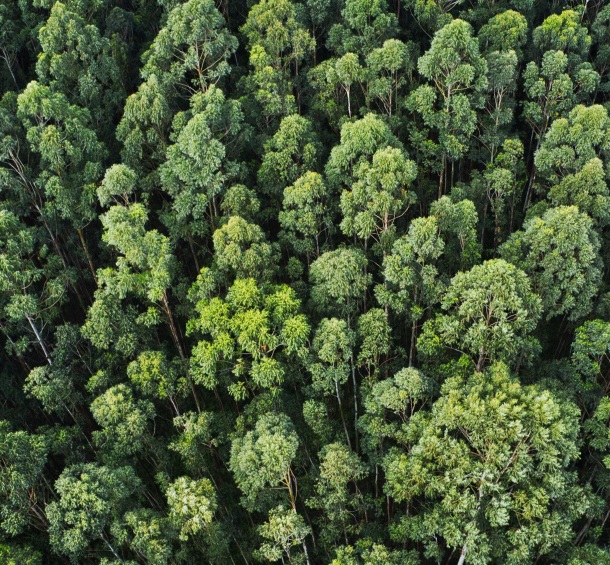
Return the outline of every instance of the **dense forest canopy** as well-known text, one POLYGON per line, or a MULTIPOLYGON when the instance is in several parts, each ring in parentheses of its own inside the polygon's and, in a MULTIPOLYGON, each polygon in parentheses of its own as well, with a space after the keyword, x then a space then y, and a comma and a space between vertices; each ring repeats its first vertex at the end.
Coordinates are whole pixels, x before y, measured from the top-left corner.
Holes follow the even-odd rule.
POLYGON ((10 565, 73 564, 285 564, 368 565, 463 564, 610 564, 610 5, 597 0, 1 0, 0 22, 0 563, 10 565))

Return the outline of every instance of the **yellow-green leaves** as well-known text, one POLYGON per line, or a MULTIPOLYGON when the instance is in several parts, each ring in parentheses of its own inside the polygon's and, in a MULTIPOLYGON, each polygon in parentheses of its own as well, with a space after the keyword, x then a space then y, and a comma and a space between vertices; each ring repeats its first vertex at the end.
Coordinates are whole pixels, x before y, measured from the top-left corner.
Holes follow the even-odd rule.
POLYGON ((279 390, 286 380, 297 378, 293 371, 288 371, 290 361, 303 359, 306 354, 306 346, 310 330, 306 317, 300 313, 300 303, 293 290, 286 286, 258 286, 254 279, 237 279, 229 290, 225 299, 217 298, 199 301, 196 306, 200 317, 191 324, 191 331, 198 330, 207 337, 194 347, 191 365, 195 380, 208 388, 214 388, 222 382, 236 399, 241 400, 259 390, 279 390))

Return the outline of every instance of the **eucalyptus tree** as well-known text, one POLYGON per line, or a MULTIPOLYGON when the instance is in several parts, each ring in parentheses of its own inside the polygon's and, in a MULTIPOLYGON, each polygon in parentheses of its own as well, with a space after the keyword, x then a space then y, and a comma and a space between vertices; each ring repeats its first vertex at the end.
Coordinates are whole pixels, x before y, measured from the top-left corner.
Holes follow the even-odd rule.
POLYGON ((403 150, 391 147, 376 150, 370 162, 363 160, 354 171, 355 181, 349 190, 343 190, 340 203, 343 219, 340 227, 347 236, 357 236, 363 240, 367 250, 369 238, 379 245, 384 256, 393 243, 396 221, 407 213, 410 206, 416 202, 415 193, 407 189, 416 178, 416 167, 413 161, 409 160, 403 150))
MULTIPOLYGON (((148 211, 143 204, 136 202, 125 205, 115 204, 101 218, 104 229, 103 241, 119 253, 114 267, 107 267, 98 271, 98 288, 84 328, 86 333, 102 349, 107 349, 111 343, 122 338, 120 330, 116 336, 116 326, 123 323, 131 333, 135 327, 148 328, 164 324, 169 331, 173 345, 186 370, 187 358, 183 332, 176 318, 170 298, 176 272, 175 257, 172 252, 169 238, 155 230, 147 230, 148 211), (129 304, 124 313, 120 313, 118 320, 113 318, 113 313, 122 302, 126 302, 130 296, 136 299, 136 305, 129 304)), ((192 382, 190 382, 193 397, 199 408, 199 401, 192 382)))
POLYGON ((126 55, 121 44, 112 38, 104 36, 99 28, 80 13, 77 7, 56 3, 52 8, 48 19, 40 29, 38 33, 42 51, 38 58, 36 69, 39 80, 50 87, 53 91, 64 94, 72 103, 91 110, 90 125, 102 134, 102 138, 107 142, 111 141, 114 131, 114 122, 125 97, 124 82, 125 71, 121 66, 125 61, 126 55))
POLYGON ((308 80, 314 92, 312 99, 312 105, 315 110, 325 116, 332 128, 339 130, 347 112, 347 117, 351 119, 355 116, 363 100, 363 86, 367 77, 365 68, 361 64, 358 55, 349 51, 340 57, 324 60, 308 72, 308 80))
MULTIPOLYGON (((84 233, 85 228, 96 218, 95 201, 95 185, 101 178, 106 151, 95 130, 91 128, 91 116, 88 110, 70 103, 65 95, 33 80, 16 98, 7 99, 13 118, 5 123, 1 159, 7 170, 5 179, 11 190, 15 192, 19 200, 27 203, 44 227, 56 253, 60 258, 65 269, 80 262, 80 258, 71 255, 80 246, 94 278, 94 267, 84 233), (74 247, 67 241, 77 236, 78 245, 74 247), (74 231, 64 228, 66 222, 74 231)), ((75 288, 78 299, 84 304, 82 292, 75 288)))
POLYGON ((309 506, 323 510, 323 516, 321 520, 321 537, 324 544, 331 548, 335 547, 339 539, 346 540, 361 533, 363 524, 359 517, 363 514, 367 504, 363 493, 357 483, 367 476, 367 467, 357 454, 341 443, 332 443, 325 446, 320 453, 320 473, 315 486, 315 495, 306 502, 309 506))
POLYGON ((306 26, 305 15, 300 5, 288 0, 261 0, 251 8, 241 31, 246 37, 252 71, 246 78, 245 85, 259 107, 264 130, 269 129, 277 120, 295 112, 301 105, 301 88, 299 84, 300 72, 314 52, 316 43, 306 26))
POLYGON ((142 484, 132 468, 127 466, 111 468, 93 463, 83 463, 66 467, 57 480, 55 486, 58 497, 46 507, 51 545, 55 552, 75 560, 83 555, 91 543, 100 542, 102 551, 108 552, 122 562, 120 551, 112 536, 111 529, 121 521, 124 513, 131 506, 133 499, 138 497, 142 484))
POLYGON ((535 163, 539 175, 548 189, 547 198, 556 206, 569 206, 574 205, 597 221, 600 226, 604 226, 609 222, 608 209, 610 202, 610 193, 608 189, 604 162, 607 160, 610 147, 610 120, 606 108, 600 105, 586 106, 578 105, 565 116, 559 117, 552 123, 535 156, 535 163))
POLYGON ((368 81, 366 89, 366 96, 368 100, 376 102, 380 110, 390 117, 401 114, 401 99, 407 86, 413 82, 416 65, 417 45, 412 42, 405 43, 397 39, 387 39, 380 48, 373 49, 366 59, 366 77, 368 81))
MULTIPOLYGON (((580 102, 585 102, 598 86, 599 76, 589 63, 581 63, 576 68, 569 69, 569 56, 562 51, 550 49, 545 51, 539 64, 533 61, 529 63, 523 73, 524 84, 527 100, 524 101, 524 116, 531 128, 530 152, 534 156, 540 147, 547 131, 553 120, 562 117, 575 107, 580 102)), ((529 205, 531 199, 536 170, 535 167, 530 176, 525 199, 525 208, 529 205)))
POLYGON ((155 413, 153 404, 147 400, 139 400, 134 398, 131 388, 125 384, 120 384, 106 390, 103 394, 94 399, 90 407, 93 417, 101 428, 92 433, 93 440, 98 449, 98 456, 112 465, 133 461, 134 457, 142 452, 151 439, 150 421, 154 419, 155 413))
POLYGON ((325 245, 334 232, 333 213, 331 208, 333 199, 323 176, 318 173, 309 171, 297 179, 294 184, 285 188, 282 209, 277 216, 282 228, 279 237, 289 248, 299 255, 305 255, 308 264, 319 257, 324 249, 325 245))
MULTIPOLYGON (((335 312, 346 322, 348 332, 353 330, 356 316, 359 309, 358 302, 363 299, 372 279, 371 275, 366 272, 367 262, 365 254, 360 250, 352 248, 341 248, 322 254, 311 266, 309 272, 312 284, 311 295, 314 306, 322 312, 328 311, 335 312)), ((349 353, 352 379, 354 410, 354 426, 357 427, 358 413, 358 386, 356 376, 356 361, 353 350, 349 353)))
POLYGON ((281 197, 285 189, 306 173, 316 171, 319 167, 319 160, 321 152, 319 137, 310 120, 298 115, 291 115, 283 118, 276 133, 265 144, 261 164, 257 175, 258 185, 261 193, 268 196, 274 201, 281 197))
POLYGON ((441 293, 445 286, 440 277, 437 261, 444 252, 445 244, 441 236, 437 217, 431 216, 426 218, 417 218, 412 221, 406 234, 395 241, 391 251, 385 258, 383 264, 386 285, 377 287, 376 294, 380 301, 399 313, 404 313, 411 324, 409 348, 409 366, 413 366, 417 336, 418 323, 440 299, 441 293))
POLYGON ((212 0, 190 0, 173 7, 168 15, 166 23, 143 56, 142 81, 137 91, 127 98, 122 118, 117 128, 117 138, 123 145, 122 156, 123 162, 145 176, 156 168, 164 159, 173 117, 181 98, 190 98, 197 92, 204 93, 231 71, 227 61, 237 48, 237 40, 225 27, 225 21, 212 0))
POLYGON ((316 394, 335 395, 345 435, 347 444, 351 449, 351 442, 343 407, 341 388, 348 380, 350 373, 350 361, 353 357, 354 337, 354 332, 349 330, 346 321, 335 318, 321 320, 315 333, 312 345, 313 354, 308 364, 308 368, 312 376, 311 387, 316 394))
MULTIPOLYGON (((374 154, 378 151, 388 148, 403 149, 402 145, 385 122, 378 116, 372 113, 367 113, 362 119, 352 122, 346 122, 341 129, 341 139, 339 144, 334 146, 325 167, 325 173, 331 190, 350 187, 356 178, 356 172, 361 165, 366 162, 370 164, 374 154)), ((408 177, 412 171, 412 164, 407 164, 408 177)))
POLYGON ((277 267, 277 244, 268 242, 263 231, 259 225, 248 222, 239 216, 231 216, 226 223, 215 231, 213 235, 214 255, 213 270, 226 280, 227 287, 234 279, 245 278, 253 278, 259 281, 270 281, 277 267))
POLYGON ((0 425, 0 526, 5 535, 12 537, 23 532, 31 524, 40 529, 48 528, 48 524, 44 506, 45 496, 42 489, 44 474, 51 446, 51 438, 42 434, 31 434, 24 430, 14 430, 9 421, 1 420, 0 425), (34 494, 34 500, 30 499, 34 494))
POLYGON ((26 226, 12 213, 6 210, 0 210, 0 329, 7 339, 7 344, 26 369, 28 368, 23 358, 36 343, 39 358, 46 364, 52 367, 53 361, 50 344, 48 340, 48 326, 55 322, 60 314, 61 306, 68 299, 67 287, 74 279, 74 274, 71 270, 65 271, 59 258, 48 251, 40 228, 26 226))
POLYGON ((385 40, 393 38, 397 34, 398 22, 396 15, 388 11, 387 3, 382 0, 365 1, 361 0, 347 0, 341 12, 342 18, 342 23, 335 24, 329 31, 327 45, 332 50, 340 56, 350 52, 365 56, 382 45, 385 40))
POLYGON ((473 267, 470 271, 458 273, 452 280, 441 300, 442 309, 446 311, 425 323, 417 344, 419 351, 427 356, 435 355, 444 348, 469 356, 479 372, 490 362, 503 361, 513 364, 537 349, 537 342, 531 334, 536 327, 541 315, 541 300, 533 290, 532 285, 526 273, 502 259, 494 259, 473 267))
POLYGON ((441 161, 439 176, 439 197, 453 185, 455 162, 465 155, 469 148, 470 139, 476 128, 476 111, 484 106, 485 100, 484 93, 488 86, 487 73, 487 63, 480 52, 478 42, 473 33, 471 25, 464 21, 456 19, 435 33, 430 48, 418 61, 419 74, 428 81, 410 94, 408 102, 409 108, 421 118, 426 136, 434 135, 438 138, 436 150, 441 161))
POLYGON ((243 401, 261 391, 269 390, 278 392, 299 375, 289 369, 294 363, 305 358, 309 327, 306 317, 300 311, 300 302, 291 288, 285 285, 258 284, 255 279, 236 279, 224 298, 217 295, 210 297, 194 289, 192 295, 198 316, 189 322, 189 333, 200 333, 203 337, 193 349, 190 365, 195 382, 212 391, 222 385, 236 401, 243 401))
POLYGON ((413 443, 405 449, 390 451, 385 460, 386 490, 398 502, 409 502, 410 512, 402 517, 395 533, 396 539, 411 539, 423 544, 427 555, 442 558, 445 553, 443 545, 459 556, 458 563, 488 563, 499 559, 507 563, 523 563, 550 554, 574 538, 571 526, 595 503, 590 489, 579 485, 575 473, 569 469, 570 463, 578 458, 578 411, 573 404, 538 387, 521 385, 503 364, 495 364, 482 373, 451 376, 444 383, 441 394, 429 413, 420 412, 409 421, 406 437, 413 443))
POLYGON ((240 137, 244 130, 244 117, 239 103, 226 97, 217 86, 210 86, 204 93, 198 92, 190 99, 190 110, 179 113, 174 117, 171 138, 173 143, 167 147, 165 162, 159 166, 159 175, 162 187, 171 197, 171 202, 161 213, 162 220, 169 230, 173 241, 187 240, 191 254, 198 271, 200 259, 197 244, 201 245, 220 222, 220 205, 229 183, 239 175, 239 166, 234 159, 235 151, 234 146, 240 144, 240 137))
MULTIPOLYGON (((242 503, 247 509, 263 509, 287 497, 292 518, 288 518, 281 506, 269 509, 269 520, 262 528, 262 537, 280 542, 280 532, 288 529, 291 539, 301 543, 307 564, 311 563, 305 539, 310 532, 297 510, 298 494, 298 483, 294 468, 300 441, 292 422, 285 414, 272 412, 258 418, 254 429, 233 440, 229 465, 233 473, 236 482, 243 494, 242 503)), ((285 543, 275 548, 266 542, 261 549, 263 557, 278 559, 284 550, 290 557, 290 549, 293 543, 285 543)))
POLYGON ((598 292, 602 278, 599 237, 593 228, 593 220, 574 206, 561 206, 556 208, 551 208, 541 217, 534 217, 526 222, 523 231, 515 232, 501 249, 501 255, 526 272, 530 278, 533 290, 541 297, 543 310, 548 318, 565 314, 572 320, 584 317, 591 311, 593 298, 598 292))

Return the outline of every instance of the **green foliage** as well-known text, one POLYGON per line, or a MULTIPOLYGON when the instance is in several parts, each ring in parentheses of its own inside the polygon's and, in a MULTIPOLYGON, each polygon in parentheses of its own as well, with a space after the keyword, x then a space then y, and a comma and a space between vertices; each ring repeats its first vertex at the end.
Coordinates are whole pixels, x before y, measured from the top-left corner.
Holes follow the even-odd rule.
POLYGON ((259 549, 254 552, 254 557, 262 561, 276 561, 280 559, 284 560, 284 554, 288 558, 289 562, 297 561, 291 557, 291 551, 292 547, 302 544, 305 537, 311 533, 311 529, 306 525, 304 519, 294 511, 279 506, 270 511, 268 521, 259 528, 259 532, 262 538, 269 541, 264 542, 259 549))
POLYGON ((387 492, 400 501, 412 501, 419 495, 426 496, 413 516, 405 516, 395 528, 394 536, 421 541, 427 548, 427 554, 434 555, 439 536, 450 547, 459 550, 471 563, 487 563, 498 558, 508 563, 521 563, 548 552, 571 539, 570 524, 584 514, 590 504, 587 490, 577 485, 575 476, 567 467, 578 455, 577 441, 578 417, 576 407, 534 387, 521 386, 509 373, 506 365, 496 364, 484 373, 476 373, 467 379, 451 376, 443 386, 441 397, 435 402, 430 413, 410 423, 417 441, 407 452, 393 451, 386 458, 387 492))
POLYGON ((273 245, 267 242, 264 233, 258 225, 250 223, 238 216, 232 216, 225 225, 218 229, 213 236, 215 255, 215 267, 222 276, 227 277, 229 282, 234 279, 251 277, 261 281, 269 280, 273 274, 276 250, 273 245))
POLYGON ((305 357, 309 328, 306 317, 300 313, 300 302, 291 288, 284 285, 259 287, 254 279, 237 279, 229 289, 225 299, 217 297, 197 301, 196 308, 199 317, 193 320, 190 330, 200 332, 207 337, 193 348, 192 367, 193 379, 211 390, 220 384, 227 386, 230 393, 236 400, 241 400, 258 390, 278 390, 289 377, 288 364, 305 357))
POLYGON ((318 258, 310 267, 310 277, 313 285, 311 291, 313 301, 319 309, 336 308, 341 315, 349 319, 357 308, 357 301, 364 295, 371 280, 371 275, 366 273, 367 261, 363 252, 357 249, 345 248, 327 252, 318 258))
POLYGON ((320 152, 319 142, 310 122, 306 118, 296 115, 284 117, 281 122, 277 133, 265 143, 265 151, 258 174, 258 182, 262 193, 274 198, 279 197, 287 186, 291 185, 300 177, 308 171, 314 171, 317 167, 317 159, 320 152))
POLYGON ((187 477, 180 477, 170 485, 166 493, 170 519, 180 531, 179 539, 185 541, 191 536, 195 536, 206 530, 213 519, 217 506, 216 495, 211 482, 207 479, 191 480, 187 477))
POLYGON ((0 544, 0 559, 7 565, 39 565, 42 561, 42 557, 40 553, 28 547, 17 546, 10 544, 0 544))
POLYGON ((222 77, 231 71, 227 60, 237 48, 237 40, 224 27, 226 22, 211 0, 190 0, 184 3, 176 5, 169 14, 166 25, 160 30, 150 48, 144 55, 143 77, 147 79, 154 75, 173 86, 179 86, 190 92, 199 91, 204 92, 222 77))
POLYGON ((356 235, 365 240, 372 238, 386 248, 391 244, 391 231, 396 219, 407 213, 409 206, 416 201, 415 194, 407 189, 416 176, 416 168, 414 163, 406 158, 405 154, 396 148, 387 147, 376 151, 372 157, 372 162, 362 161, 355 171, 355 182, 349 191, 344 191, 341 197, 341 210, 343 214, 341 229, 347 236, 356 235))
MULTIPOLYGON (((49 449, 48 442, 44 436, 31 434, 24 431, 12 431, 9 422, 0 421, 0 494, 1 498, 0 517, 2 530, 7 534, 13 536, 22 532, 32 518, 40 518, 40 510, 37 503, 30 503, 30 495, 42 477, 49 449)), ((11 550, 7 550, 10 556, 11 550)))
POLYGON ((287 490, 290 496, 291 502, 294 502, 294 492, 292 467, 299 445, 299 439, 294 429, 293 422, 283 413, 270 413, 260 417, 256 423, 254 430, 247 432, 244 437, 233 439, 231 450, 230 467, 236 482, 243 494, 242 503, 246 508, 254 509, 260 506, 261 495, 267 490, 287 490))
POLYGON ((610 494, 610 117, 610 9, 605 3, 520 0, 128 0, 2 0, 0 9, 0 563, 136 565, 271 563, 354 565, 527 563, 594 564, 609 562, 610 494))
POLYGON ((83 553, 92 541, 99 539, 109 545, 107 530, 122 514, 129 506, 129 501, 141 487, 141 482, 131 467, 123 467, 111 468, 89 463, 76 465, 66 468, 57 480, 55 487, 58 494, 58 500, 48 504, 46 512, 49 522, 50 541, 54 551, 75 559, 83 553))
POLYGON ((501 250, 502 256, 525 271, 530 277, 533 289, 542 298, 542 306, 548 318, 566 313, 570 319, 582 318, 591 311, 591 299, 597 294, 601 278, 599 250, 599 239, 593 228, 593 223, 587 215, 580 212, 575 206, 570 207, 560 206, 549 210, 541 217, 535 217, 525 223, 523 232, 515 232, 501 250))
POLYGON ((318 173, 309 171, 297 179, 295 183, 284 190, 283 208, 278 215, 278 219, 283 229, 279 236, 297 253, 306 255, 308 259, 312 257, 319 257, 324 242, 334 231, 331 213, 329 209, 330 203, 330 195, 322 176, 318 173))
POLYGON ((453 279, 442 299, 441 305, 446 314, 441 314, 424 324, 423 332, 418 341, 418 349, 425 355, 433 355, 445 346, 470 355, 477 368, 480 372, 487 361, 500 361, 512 362, 536 346, 530 334, 537 324, 541 313, 541 300, 532 290, 530 281, 524 272, 503 259, 486 261, 467 272, 458 273, 453 279))
POLYGON ((110 460, 123 460, 141 451, 148 435, 148 421, 154 417, 154 407, 150 402, 142 400, 135 400, 129 386, 120 384, 107 390, 100 396, 94 399, 91 405, 92 415, 102 429, 93 432, 93 438, 96 444, 103 452, 107 453, 110 460))

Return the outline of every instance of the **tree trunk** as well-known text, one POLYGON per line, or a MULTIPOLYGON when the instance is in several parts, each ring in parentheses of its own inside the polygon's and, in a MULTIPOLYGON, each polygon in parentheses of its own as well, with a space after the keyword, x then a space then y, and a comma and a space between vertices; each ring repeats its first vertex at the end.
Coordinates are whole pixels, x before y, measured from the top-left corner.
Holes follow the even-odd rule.
POLYGON ((30 315, 27 315, 26 317, 30 325, 45 356, 46 360, 51 367, 52 365, 52 359, 40 334, 30 315))
POLYGON ((346 423, 342 406, 339 389, 338 383, 339 382, 335 381, 335 386, 339 409, 343 427, 345 432, 347 443, 350 450, 352 450, 352 448, 346 423))
POLYGON ((164 293, 162 299, 163 305, 170 327, 170 331, 179 355, 185 366, 187 379, 197 408, 198 413, 200 413, 201 409, 198 397, 188 369, 188 361, 184 352, 173 316, 166 293, 164 293))
POLYGON ((77 228, 77 232, 79 236, 88 264, 94 280, 97 286, 97 279, 95 269, 85 240, 83 234, 82 229, 77 228))
POLYGON ((456 565, 463 565, 465 562, 466 557, 467 549, 466 545, 464 545, 461 550, 460 559, 459 557, 458 564, 456 565))

